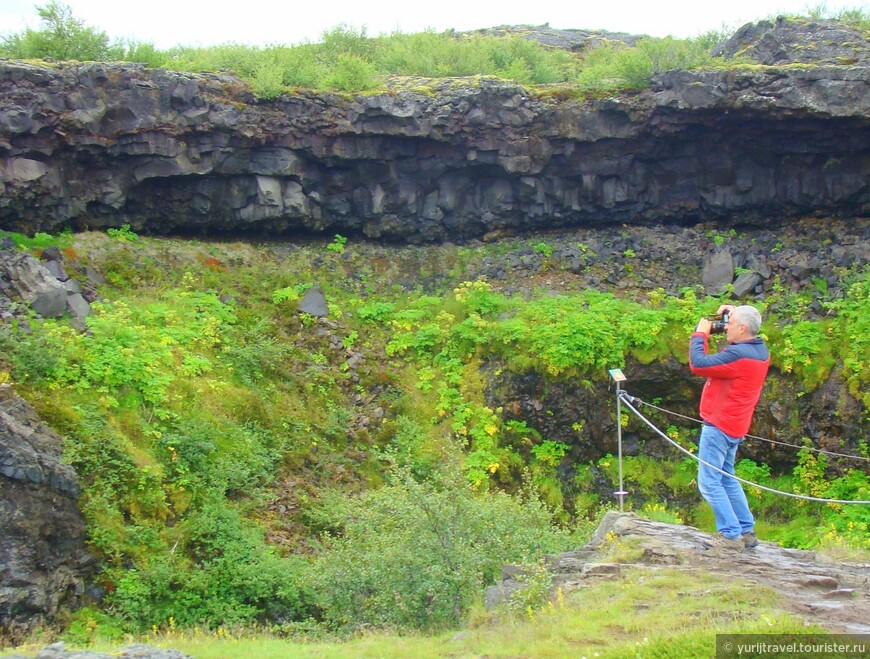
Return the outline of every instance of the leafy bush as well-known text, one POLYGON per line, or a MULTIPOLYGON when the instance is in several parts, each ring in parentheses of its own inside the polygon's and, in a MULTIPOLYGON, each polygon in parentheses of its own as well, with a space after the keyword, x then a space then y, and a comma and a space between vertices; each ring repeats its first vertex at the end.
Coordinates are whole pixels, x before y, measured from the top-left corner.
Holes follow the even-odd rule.
POLYGON ((290 358, 289 346, 278 341, 274 335, 274 325, 263 317, 247 327, 236 325, 226 327, 224 344, 219 354, 220 360, 230 368, 243 385, 253 386, 270 376, 274 376, 282 372, 284 363, 290 358))
POLYGON ((349 92, 371 89, 379 85, 379 78, 377 70, 373 64, 360 56, 352 53, 340 53, 337 57, 335 65, 331 72, 325 79, 325 87, 349 92))
POLYGON ((118 571, 116 587, 109 599, 109 608, 138 630, 165 626, 171 621, 180 626, 206 625, 212 628, 228 624, 251 623, 261 618, 277 621, 305 618, 311 611, 311 594, 305 582, 305 572, 301 558, 280 558, 264 543, 262 529, 241 517, 237 511, 218 500, 213 500, 191 515, 181 529, 183 544, 174 551, 163 554, 138 569, 118 571))
POLYGON ((130 224, 125 224, 119 229, 111 228, 107 229, 107 235, 122 242, 135 242, 140 238, 137 234, 131 230, 130 224))
POLYGON ((240 425, 228 422, 219 425, 215 420, 189 418, 161 436, 158 443, 161 450, 159 454, 164 462, 167 480, 194 498, 247 494, 252 495, 273 478, 274 469, 280 458, 274 438, 253 424, 240 425))
POLYGON ((0 46, 0 53, 8 57, 21 59, 49 57, 59 60, 99 61, 123 57, 123 49, 116 45, 111 45, 106 33, 85 25, 83 21, 74 18, 70 7, 55 0, 50 0, 45 4, 36 7, 43 28, 39 30, 27 29, 23 32, 3 37, 0 46))
POLYGON ((483 587, 497 579, 503 563, 535 559, 543 553, 567 548, 568 534, 552 526, 547 509, 532 495, 522 499, 500 493, 476 494, 454 476, 444 475, 422 483, 400 473, 386 486, 331 507, 341 534, 325 539, 325 549, 318 561, 316 586, 326 618, 338 625, 386 627, 427 630, 457 626, 483 587))
POLYGON ((197 376, 212 369, 212 362, 206 355, 222 342, 222 334, 236 319, 231 308, 221 302, 214 294, 190 290, 172 291, 166 299, 139 305, 129 305, 123 302, 94 304, 87 322, 89 333, 80 334, 62 321, 45 320, 31 336, 23 337, 21 344, 15 347, 12 357, 16 376, 21 381, 40 380, 75 390, 92 390, 100 394, 106 407, 117 407, 122 399, 130 393, 139 398, 157 418, 167 419, 172 413, 169 407, 169 388, 177 378, 197 376))
POLYGON ((252 90, 257 97, 268 100, 278 98, 283 92, 283 86, 284 71, 280 64, 273 62, 263 62, 258 65, 251 82, 252 90))
POLYGON ((801 320, 785 327, 781 331, 778 349, 772 355, 773 362, 787 373, 795 372, 807 386, 811 390, 823 383, 834 363, 831 353, 829 335, 823 326, 817 322, 801 320))
POLYGON ((619 89, 638 89, 648 87, 652 76, 674 69, 685 70, 708 66, 714 62, 706 40, 680 40, 669 37, 663 38, 645 38, 640 40, 632 47, 619 43, 612 43, 589 50, 584 59, 582 69, 577 78, 578 83, 585 88, 614 90, 619 89))
POLYGON ((828 308, 838 313, 834 331, 829 331, 829 340, 834 337, 840 338, 840 352, 845 370, 850 393, 863 401, 866 409, 870 410, 870 354, 870 268, 865 268, 863 273, 854 273, 843 298, 827 304, 828 308))

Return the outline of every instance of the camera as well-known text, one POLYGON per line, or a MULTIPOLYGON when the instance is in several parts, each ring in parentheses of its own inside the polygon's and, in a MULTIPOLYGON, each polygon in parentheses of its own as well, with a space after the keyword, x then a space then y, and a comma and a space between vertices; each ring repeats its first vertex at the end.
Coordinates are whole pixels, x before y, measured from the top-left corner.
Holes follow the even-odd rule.
POLYGON ((729 319, 729 312, 726 311, 719 315, 708 316, 708 319, 713 321, 711 326, 710 333, 713 334, 722 334, 726 333, 726 329, 729 319))

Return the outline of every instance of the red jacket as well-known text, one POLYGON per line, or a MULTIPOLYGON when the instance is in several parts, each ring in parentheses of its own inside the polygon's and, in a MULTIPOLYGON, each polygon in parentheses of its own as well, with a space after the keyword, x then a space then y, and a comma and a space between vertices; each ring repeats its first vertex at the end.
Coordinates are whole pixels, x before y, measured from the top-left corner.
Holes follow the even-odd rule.
POLYGON ((696 331, 690 338, 689 360, 692 373, 708 378, 703 390, 700 403, 700 414, 702 419, 731 437, 742 438, 748 430, 769 366, 769 352, 762 339, 758 338, 730 344, 718 353, 708 354, 708 335, 696 331))

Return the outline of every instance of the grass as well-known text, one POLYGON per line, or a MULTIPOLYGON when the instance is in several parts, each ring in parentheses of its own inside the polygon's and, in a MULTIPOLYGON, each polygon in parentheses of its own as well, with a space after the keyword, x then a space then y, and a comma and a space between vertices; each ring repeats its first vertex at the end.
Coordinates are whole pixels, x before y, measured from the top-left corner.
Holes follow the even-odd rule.
MULTIPOLYGON (((317 43, 273 44, 263 47, 232 43, 203 47, 178 46, 162 51, 147 42, 110 42, 107 34, 72 16, 69 7, 54 2, 36 9, 42 20, 42 30, 29 29, 0 38, 0 56, 16 59, 93 60, 138 62, 150 67, 192 72, 231 71, 250 84, 257 98, 271 99, 306 88, 352 93, 383 90, 388 79, 401 76, 436 79, 475 76, 494 76, 533 88, 541 98, 589 98, 649 87, 651 76, 667 70, 741 66, 737 61, 711 57, 712 47, 731 36, 731 29, 714 30, 690 39, 643 37, 630 47, 619 41, 604 39, 601 46, 583 50, 579 54, 544 45, 517 32, 506 36, 431 31, 409 34, 395 33, 369 36, 364 28, 341 25, 325 30, 317 43)), ((823 4, 806 11, 812 19, 829 18, 866 32, 870 20, 865 9, 842 9, 834 13, 823 4)), ((432 88, 424 84, 419 90, 429 94, 432 88)))
MULTIPOLYGON (((345 641, 312 638, 282 639, 273 634, 219 629, 216 633, 203 631, 170 631, 125 639, 125 644, 140 643, 178 650, 198 659, 219 659, 254 655, 259 659, 371 657, 385 658, 427 657, 597 657, 601 659, 639 656, 681 659, 715 654, 716 634, 799 633, 824 632, 819 626, 806 626, 802 620, 784 611, 782 600, 770 589, 701 572, 669 569, 653 570, 633 568, 611 581, 601 582, 563 594, 544 607, 519 614, 477 609, 464 629, 429 636, 364 633, 345 641)), ((92 652, 113 652, 120 644, 95 643, 86 647, 92 652)), ((15 651, 33 657, 38 646, 18 647, 15 651)))

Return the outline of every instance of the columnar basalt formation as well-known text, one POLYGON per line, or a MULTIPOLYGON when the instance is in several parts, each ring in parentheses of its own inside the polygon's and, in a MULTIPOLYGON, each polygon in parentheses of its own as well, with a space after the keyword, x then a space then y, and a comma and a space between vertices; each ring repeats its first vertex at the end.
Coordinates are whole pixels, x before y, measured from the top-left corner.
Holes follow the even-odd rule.
POLYGON ((184 74, 126 64, 37 65, 5 60, 0 68, 0 228, 29 232, 130 225, 136 231, 158 233, 329 231, 389 240, 419 242, 475 237, 492 230, 713 221, 754 226, 806 216, 865 217, 870 211, 870 70, 862 65, 668 72, 655 78, 651 90, 600 100, 554 100, 534 96, 515 84, 486 78, 395 82, 390 92, 350 97, 309 91, 267 102, 254 99, 246 85, 230 75, 184 74))

